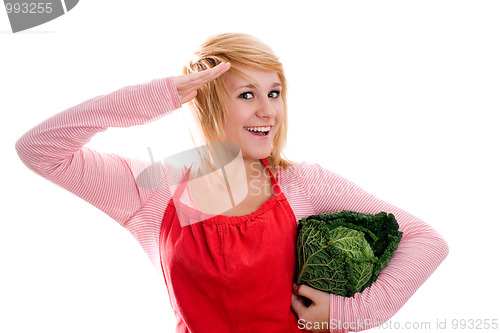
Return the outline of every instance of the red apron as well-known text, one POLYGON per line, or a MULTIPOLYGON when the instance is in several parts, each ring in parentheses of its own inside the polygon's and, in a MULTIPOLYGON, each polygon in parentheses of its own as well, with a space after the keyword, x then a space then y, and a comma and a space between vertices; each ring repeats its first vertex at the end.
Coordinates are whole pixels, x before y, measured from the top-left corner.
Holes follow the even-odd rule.
POLYGON ((217 215, 203 221, 181 227, 177 213, 198 216, 200 212, 183 204, 178 200, 185 189, 189 175, 189 170, 177 188, 165 211, 161 227, 159 243, 161 264, 172 307, 177 319, 177 333, 208 333, 303 332, 298 326, 298 321, 291 307, 292 286, 295 269, 295 251, 297 224, 295 216, 286 198, 269 168, 267 159, 262 159, 270 174, 274 195, 253 212, 242 216, 229 216, 217 215))

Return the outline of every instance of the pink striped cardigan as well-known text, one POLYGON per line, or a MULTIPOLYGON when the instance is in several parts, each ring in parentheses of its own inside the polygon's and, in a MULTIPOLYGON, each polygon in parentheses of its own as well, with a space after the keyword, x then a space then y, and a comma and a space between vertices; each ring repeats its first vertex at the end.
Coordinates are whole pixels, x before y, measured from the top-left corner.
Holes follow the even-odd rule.
MULTIPOLYGON (((143 84, 128 86, 109 94, 96 97, 57 114, 31 129, 16 142, 16 149, 23 163, 36 173, 75 194, 104 212, 131 232, 144 249, 156 268, 160 271, 158 244, 160 225, 165 208, 172 195, 172 188, 148 189, 137 186, 136 177, 152 163, 109 154, 100 153, 84 146, 96 134, 110 127, 128 127, 149 123, 182 106, 172 78, 162 78, 143 84)), ((335 173, 325 169, 318 165, 301 162, 283 170, 278 170, 279 182, 298 220, 313 214, 342 210, 352 210, 365 213, 390 212, 394 214, 404 234, 398 249, 388 267, 382 271, 377 281, 370 287, 350 298, 330 295, 330 332, 359 331, 379 325, 392 317, 427 279, 448 254, 448 246, 445 240, 431 227, 419 219, 396 207, 377 198, 335 173)), ((166 183, 177 184, 182 174, 164 165, 163 170, 166 183)))

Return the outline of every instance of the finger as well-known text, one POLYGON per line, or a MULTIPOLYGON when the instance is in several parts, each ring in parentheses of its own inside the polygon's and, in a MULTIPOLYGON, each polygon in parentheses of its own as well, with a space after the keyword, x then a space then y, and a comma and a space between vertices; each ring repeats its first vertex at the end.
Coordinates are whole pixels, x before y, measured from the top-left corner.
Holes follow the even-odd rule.
POLYGON ((193 99, 196 95, 196 91, 202 87, 209 82, 215 79, 227 71, 230 67, 230 63, 222 63, 212 68, 211 68, 201 72, 191 73, 191 74, 174 77, 174 83, 176 87, 180 97, 181 103, 185 103, 193 99))
POLYGON ((295 294, 303 296, 308 298, 315 303, 316 303, 318 298, 319 299, 321 295, 322 297, 322 292, 316 289, 310 287, 306 285, 297 285, 299 286, 294 286, 293 290, 295 294))
POLYGON ((230 67, 230 65, 222 64, 215 67, 210 70, 207 70, 208 75, 204 76, 203 76, 196 80, 192 82, 191 83, 194 88, 197 89, 214 80, 219 77, 227 71, 230 67))
POLYGON ((218 70, 217 66, 213 68, 212 68, 199 72, 195 72, 188 74, 176 76, 174 79, 174 81, 178 87, 178 88, 192 84, 196 84, 200 82, 206 78, 211 72, 213 70, 217 68, 218 70))
POLYGON ((292 293, 291 306, 292 309, 296 314, 299 318, 302 317, 303 313, 307 308, 308 307, 305 307, 300 298, 300 297, 292 293))
POLYGON ((186 78, 188 80, 185 82, 193 86, 201 86, 213 80, 231 68, 229 63, 222 63, 209 69, 199 72, 189 74, 186 78))

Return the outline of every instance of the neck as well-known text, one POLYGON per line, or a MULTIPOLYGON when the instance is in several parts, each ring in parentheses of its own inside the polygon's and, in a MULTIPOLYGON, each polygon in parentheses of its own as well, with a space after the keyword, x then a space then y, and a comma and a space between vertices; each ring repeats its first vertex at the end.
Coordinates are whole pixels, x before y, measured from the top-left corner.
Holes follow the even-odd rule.
MULTIPOLYGON (((257 179, 268 179, 269 175, 266 167, 264 163, 259 159, 249 158, 244 157, 241 159, 236 159, 224 167, 224 171, 226 179, 232 184, 237 184, 242 181, 246 180, 247 184, 249 184, 257 179)), ((213 175, 206 179, 212 179, 211 182, 214 182, 217 178, 217 176, 213 175)), ((274 174, 274 170, 271 167, 271 169, 274 174)), ((219 175, 223 175, 220 172, 219 175)))
MULTIPOLYGON (((259 159, 255 159, 243 158, 246 172, 247 176, 247 178, 249 181, 252 179, 262 178, 263 175, 266 180, 269 176, 267 169, 264 163, 259 159)), ((270 166, 271 171, 275 174, 275 170, 270 166)))

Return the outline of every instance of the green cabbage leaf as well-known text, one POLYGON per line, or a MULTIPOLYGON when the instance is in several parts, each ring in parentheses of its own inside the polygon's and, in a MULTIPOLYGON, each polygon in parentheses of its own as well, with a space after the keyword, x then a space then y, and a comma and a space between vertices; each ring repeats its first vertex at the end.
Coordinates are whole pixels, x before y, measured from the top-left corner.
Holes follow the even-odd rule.
POLYGON ((298 231, 296 251, 297 255, 297 263, 295 280, 296 284, 304 284, 316 289, 326 292, 346 297, 350 297, 368 287, 377 279, 381 271, 386 267, 396 251, 403 234, 398 230, 399 226, 393 214, 382 212, 375 214, 370 214, 344 210, 344 211, 313 215, 300 220, 298 231))

